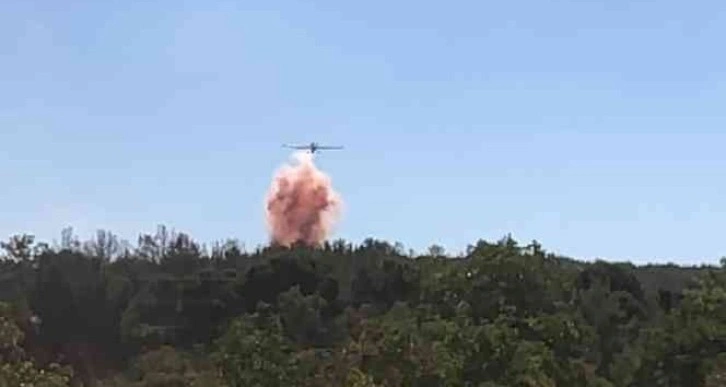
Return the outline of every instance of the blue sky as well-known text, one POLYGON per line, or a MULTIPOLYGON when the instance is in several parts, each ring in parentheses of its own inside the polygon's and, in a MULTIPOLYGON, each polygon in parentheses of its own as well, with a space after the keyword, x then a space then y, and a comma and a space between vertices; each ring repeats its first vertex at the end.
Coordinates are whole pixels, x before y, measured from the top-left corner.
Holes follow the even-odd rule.
POLYGON ((357 242, 369 236, 403 243, 418 250, 436 242, 455 252, 480 238, 495 240, 510 232, 523 243, 536 238, 548 249, 579 258, 687 263, 715 262, 726 253, 726 108, 726 55, 721 48, 726 31, 726 3, 719 1, 508 1, 398 2, 269 1, 265 2, 197 1, 116 2, 7 0, 0 4, 0 237, 27 231, 47 241, 58 237, 63 226, 72 225, 83 238, 97 228, 110 229, 131 240, 163 223, 206 241, 232 237, 253 245, 266 242, 262 202, 274 170, 289 157, 280 143, 316 141, 346 145, 346 151, 323 153, 316 162, 328 173, 347 204, 335 235, 357 242))

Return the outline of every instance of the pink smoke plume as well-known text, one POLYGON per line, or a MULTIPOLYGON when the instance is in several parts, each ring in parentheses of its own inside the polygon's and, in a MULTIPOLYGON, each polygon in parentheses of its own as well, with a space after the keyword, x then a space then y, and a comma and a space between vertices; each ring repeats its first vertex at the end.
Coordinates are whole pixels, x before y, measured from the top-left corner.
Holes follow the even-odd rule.
POLYGON ((293 156, 295 163, 281 167, 276 173, 266 198, 266 223, 273 243, 285 246, 289 246, 299 242, 311 246, 319 245, 327 238, 340 215, 342 204, 339 194, 333 189, 330 178, 318 169, 313 162, 313 154, 306 152, 296 152, 293 156))

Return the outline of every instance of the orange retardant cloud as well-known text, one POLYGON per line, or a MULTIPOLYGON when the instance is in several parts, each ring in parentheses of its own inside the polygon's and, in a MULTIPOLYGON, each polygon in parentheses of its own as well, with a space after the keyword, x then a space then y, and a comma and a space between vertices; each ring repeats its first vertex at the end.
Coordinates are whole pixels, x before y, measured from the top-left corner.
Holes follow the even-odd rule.
POLYGON ((266 198, 266 223, 273 243, 285 246, 289 246, 295 243, 301 243, 311 246, 320 245, 329 235, 340 214, 342 202, 338 193, 333 189, 330 178, 318 169, 313 162, 313 155, 306 152, 298 152, 293 155, 295 163, 291 165, 285 165, 276 172, 266 198))

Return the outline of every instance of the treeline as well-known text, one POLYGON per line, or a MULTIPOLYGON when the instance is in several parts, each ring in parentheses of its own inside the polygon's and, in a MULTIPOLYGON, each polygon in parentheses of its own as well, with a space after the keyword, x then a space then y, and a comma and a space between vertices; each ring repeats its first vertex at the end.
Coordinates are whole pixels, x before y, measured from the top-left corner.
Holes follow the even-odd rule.
POLYGON ((56 246, 37 243, 32 236, 18 235, 4 242, 0 276, 0 386, 213 386, 721 386, 726 385, 726 272, 722 267, 636 266, 627 263, 581 262, 546 252, 536 241, 523 246, 509 236, 495 242, 478 241, 461 257, 445 257, 441 248, 432 247, 427 254, 415 255, 396 244, 370 239, 356 246, 340 239, 317 248, 272 246, 248 251, 233 240, 205 248, 183 233, 170 232, 160 227, 155 235, 142 235, 133 247, 106 231, 90 241, 81 242, 67 229, 56 246))

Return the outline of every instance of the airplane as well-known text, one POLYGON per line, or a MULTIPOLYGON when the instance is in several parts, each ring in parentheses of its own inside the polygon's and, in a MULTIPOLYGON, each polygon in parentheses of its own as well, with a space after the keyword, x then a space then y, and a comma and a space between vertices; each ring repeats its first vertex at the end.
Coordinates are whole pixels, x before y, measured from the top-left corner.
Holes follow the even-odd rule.
POLYGON ((283 147, 300 150, 307 149, 312 153, 314 153, 319 150, 339 150, 344 148, 341 146, 326 146, 320 145, 316 142, 312 142, 307 145, 290 145, 284 144, 283 147))

